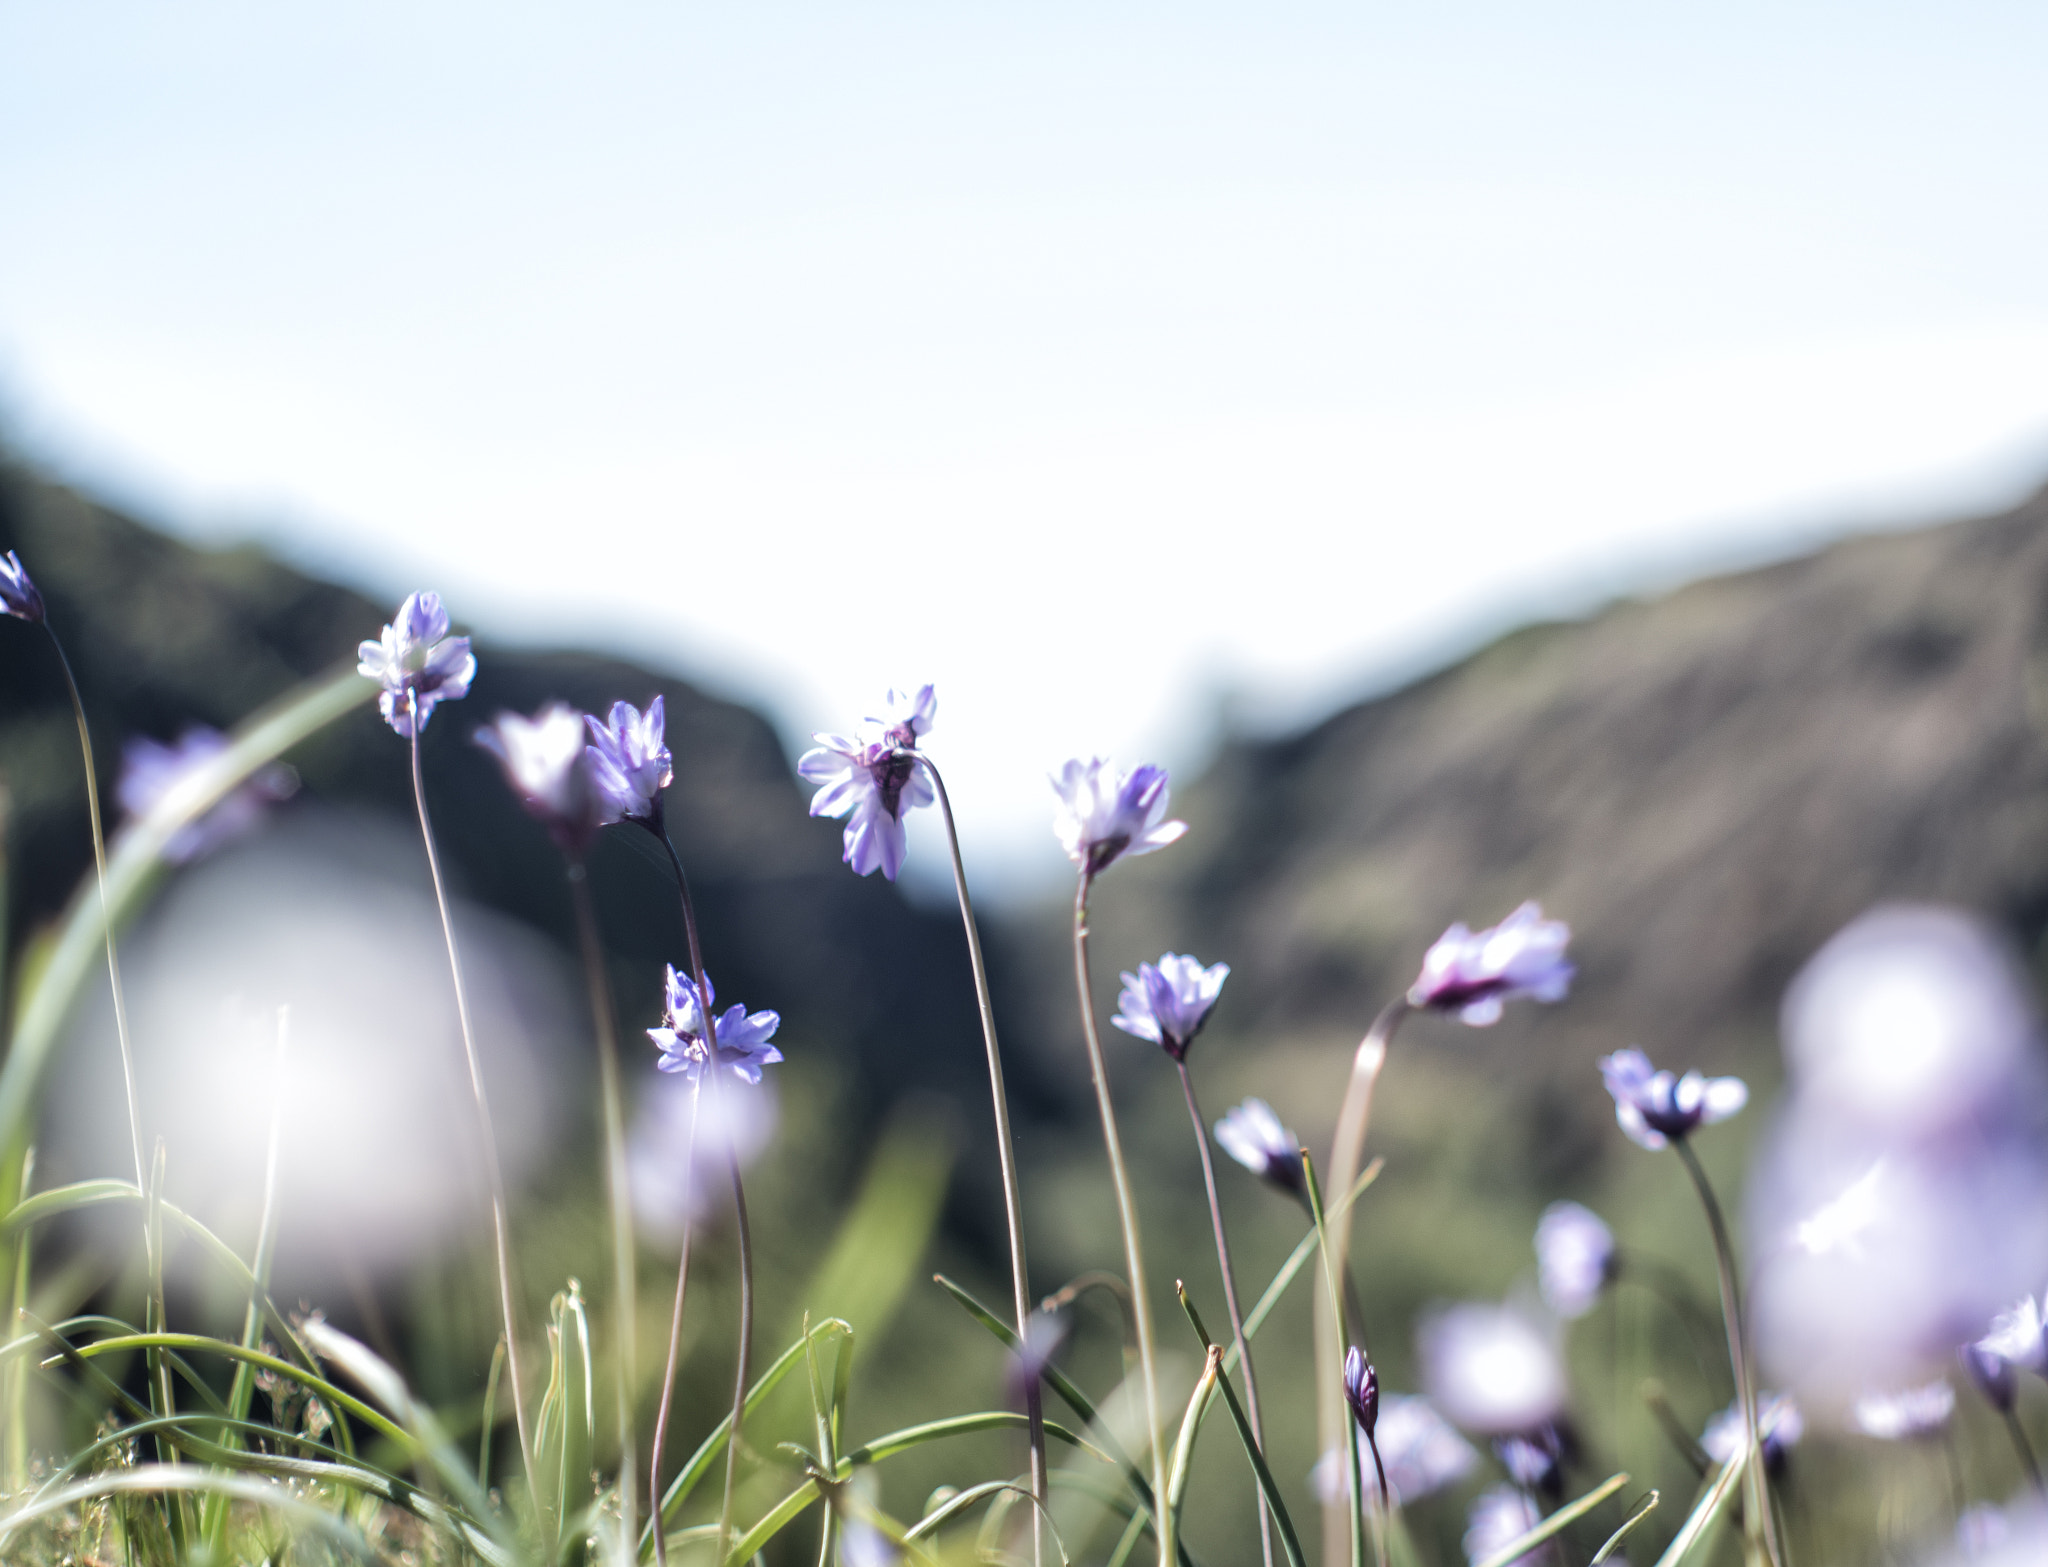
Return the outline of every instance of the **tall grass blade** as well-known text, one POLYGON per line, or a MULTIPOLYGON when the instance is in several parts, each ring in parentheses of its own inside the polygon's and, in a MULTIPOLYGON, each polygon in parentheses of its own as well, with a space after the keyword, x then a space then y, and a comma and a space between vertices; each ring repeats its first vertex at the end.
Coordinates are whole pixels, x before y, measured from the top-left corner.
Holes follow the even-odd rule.
POLYGON ((1615 1474, 1591 1491, 1553 1512, 1524 1534, 1474 1563, 1472 1567, 1508 1567, 1520 1557, 1533 1551, 1610 1498, 1629 1482, 1630 1476, 1625 1472, 1615 1474))

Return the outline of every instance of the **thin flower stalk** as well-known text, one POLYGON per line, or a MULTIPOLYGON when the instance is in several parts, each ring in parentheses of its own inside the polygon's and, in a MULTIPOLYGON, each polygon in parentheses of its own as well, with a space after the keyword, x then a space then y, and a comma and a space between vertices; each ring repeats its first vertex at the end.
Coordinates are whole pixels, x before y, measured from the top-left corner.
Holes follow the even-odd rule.
POLYGON ((696 1141, 702 1090, 701 1079, 692 1085, 688 1134, 684 1146, 684 1182, 681 1248, 670 1332, 651 1445, 649 1476, 651 1521, 657 1567, 667 1567, 666 1525, 662 1515, 661 1470, 674 1384, 679 1365, 693 1226, 696 1141))
MULTIPOLYGON (((1346 1479, 1346 1501, 1336 1504, 1347 1511, 1348 1534, 1326 1528, 1325 1559, 1334 1554, 1339 1537, 1348 1540, 1349 1551, 1343 1558, 1353 1567, 1363 1567, 1365 1531, 1362 1474, 1358 1447, 1359 1429, 1346 1400, 1343 1366, 1348 1345, 1339 1345, 1336 1356, 1338 1371, 1336 1394, 1342 1417, 1341 1445, 1346 1479)), ((1332 1333, 1341 1339, 1341 1309, 1335 1246, 1335 1231, 1327 1221, 1320 1184, 1315 1175, 1312 1158, 1305 1148, 1300 1151, 1305 1193, 1318 1239, 1326 1287, 1324 1301, 1329 1313, 1327 1318, 1318 1312, 1317 1363, 1322 1361, 1322 1325, 1327 1322, 1332 1333)), ((1380 1545, 1380 1567, 1386 1567, 1384 1530, 1375 1535, 1380 1545)))
POLYGON ((598 1046, 607 1192, 613 1257, 615 1393, 619 1450, 618 1479, 621 1555, 637 1530, 637 1458, 635 1449, 634 1390, 637 1385, 637 1352, 635 1326, 637 1303, 636 1259, 626 1154, 614 1008, 585 867, 581 860, 571 858, 567 868, 598 1046))
MULTIPOLYGON (((1020 1343, 1025 1341, 1031 1316, 1020 1191, 1005 1083, 984 956, 964 870, 964 863, 948 792, 935 764, 921 752, 913 754, 931 778, 946 830, 956 890, 967 944, 987 1057, 1011 1262, 1015 1324, 1020 1343)), ((1029 1377, 1025 1389, 1033 1499, 1034 1562, 1042 1558, 1043 1510, 1049 1500, 1041 1378, 1029 1377)))
POLYGON ((468 1004, 451 914, 424 791, 419 735, 424 718, 415 692, 406 691, 412 780, 418 817, 444 935, 473 1100, 477 1116, 493 1220, 493 1236, 507 1359, 507 1370, 524 1473, 531 1479, 534 1473, 532 1443, 522 1371, 512 1277, 508 1206, 495 1133, 468 1004))
MULTIPOLYGON (((728 1140, 728 1162, 734 1200, 740 1280, 740 1326, 733 1410, 730 1427, 715 1562, 724 1564, 730 1544, 737 1475, 737 1457, 750 1373, 751 1331, 754 1311, 751 1236, 737 1143, 728 1140)), ((731 1092, 722 1082, 715 1087, 714 1092, 731 1092)), ((710 1015, 708 1007, 705 1012, 708 1029, 710 1015)))
MULTIPOLYGON (((1384 1006, 1357 1049, 1335 1129, 1330 1170, 1333 1191, 1348 1192, 1357 1179, 1369 1124, 1374 1090, 1395 1034, 1414 1007, 1402 996, 1384 1006)), ((1342 1398, 1342 1360, 1346 1343, 1341 1329, 1342 1307, 1332 1298, 1317 1297, 1315 1343, 1319 1445, 1325 1452, 1342 1441, 1350 1422, 1342 1398)), ((1348 1208, 1329 1232, 1327 1264, 1332 1279, 1349 1282, 1349 1245, 1353 1210, 1348 1208)), ((1345 1567, 1339 1544, 1341 1522, 1335 1505, 1325 1506, 1324 1551, 1326 1567, 1345 1567)), ((1364 1324, 1360 1322, 1357 1329, 1364 1342, 1364 1324)))
MULTIPOLYGON (((1074 911, 1073 946, 1076 984, 1084 1035, 1122 1231, 1146 1411, 1155 1496, 1165 1498, 1168 1488, 1167 1460, 1161 1419, 1153 1328, 1136 1208, 1122 1148, 1093 1006, 1088 937, 1087 906, 1094 873, 1084 862, 1079 876, 1074 911)), ((1159 1561, 1168 1565, 1176 1560, 1173 1509, 1161 1505, 1157 1516, 1159 1561)))
MULTIPOLYGON (((1226 1304, 1238 1358, 1245 1379, 1248 1417, 1254 1439, 1262 1451, 1265 1446, 1259 1394, 1234 1280, 1234 1272, 1221 1210, 1213 1163, 1204 1121, 1184 1058, 1174 1058, 1198 1147, 1226 1304)), ((1271 1514, 1262 1494, 1259 1499, 1259 1517, 1262 1557, 1266 1567, 1273 1563, 1271 1514)))
POLYGON ((1726 1328, 1731 1365, 1747 1438, 1746 1525, 1758 1532, 1763 1553, 1775 1567, 1782 1563, 1770 1498, 1763 1444, 1759 1438, 1756 1390, 1746 1348, 1739 1285, 1731 1243, 1723 1212, 1706 1174, 1686 1137, 1672 1137, 1668 1144, 1677 1153, 1695 1187, 1706 1214, 1715 1251, 1723 1316, 1726 1328))

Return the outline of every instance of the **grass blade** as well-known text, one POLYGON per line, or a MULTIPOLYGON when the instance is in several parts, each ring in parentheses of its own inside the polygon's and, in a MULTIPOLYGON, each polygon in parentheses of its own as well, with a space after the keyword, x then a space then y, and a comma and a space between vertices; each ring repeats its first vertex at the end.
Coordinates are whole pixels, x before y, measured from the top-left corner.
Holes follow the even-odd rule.
POLYGON ((1545 1542, 1610 1498, 1627 1484, 1630 1477, 1625 1473, 1617 1473, 1591 1491, 1555 1511, 1526 1533, 1473 1565, 1473 1567, 1506 1567, 1545 1542))
POLYGON ((1660 1493, 1652 1488, 1644 1497, 1629 1516, 1610 1536, 1591 1560, 1590 1567, 1597 1567, 1611 1557, 1629 1533, 1655 1510, 1660 1501, 1660 1493))
MULTIPOLYGON (((1307 1567, 1297 1532, 1283 1501, 1269 1466, 1252 1432, 1247 1415, 1238 1401, 1226 1371, 1219 1379, 1220 1388, 1258 1483, 1280 1532, 1289 1567, 1307 1567)), ((1191 1323, 1207 1351, 1214 1353, 1216 1347, 1184 1287, 1177 1282, 1177 1294, 1191 1323)))

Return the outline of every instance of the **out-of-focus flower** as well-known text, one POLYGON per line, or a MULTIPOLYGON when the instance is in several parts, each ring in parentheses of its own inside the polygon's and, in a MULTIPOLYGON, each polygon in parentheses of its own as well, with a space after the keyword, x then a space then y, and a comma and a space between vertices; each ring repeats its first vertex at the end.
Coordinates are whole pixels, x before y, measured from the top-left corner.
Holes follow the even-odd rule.
MULTIPOLYGON (((1478 1452, 1421 1396, 1389 1393, 1381 1395, 1375 1441, 1395 1502, 1409 1504, 1466 1476, 1478 1461, 1478 1452)), ((1340 1452, 1326 1452, 1311 1476, 1318 1499, 1333 1505, 1345 1496, 1340 1452)), ((1365 1495, 1376 1495, 1378 1481, 1370 1453, 1360 1444, 1360 1470, 1365 1495)))
MULTIPOLYGON (((1541 1516, 1534 1502, 1520 1490, 1512 1486, 1503 1485, 1490 1488, 1475 1500, 1468 1515, 1468 1526, 1461 1542, 1468 1562, 1476 1563, 1495 1556, 1541 1522, 1541 1516)), ((1540 1560, 1539 1551, 1531 1551, 1513 1559, 1510 1567, 1522 1567, 1540 1560)))
POLYGON ((2017 1367, 2048 1377, 2048 1297, 2026 1296, 2011 1308, 1994 1318, 1989 1332, 1975 1346, 1996 1355, 2017 1367))
POLYGON ((1431 1399, 1458 1427, 1485 1436, 1529 1435, 1560 1419, 1565 1409, 1567 1385, 1553 1328, 1517 1305, 1468 1302, 1430 1313, 1418 1324, 1417 1343, 1423 1383, 1431 1399))
POLYGON ((9 615, 34 623, 43 623, 46 618, 46 609, 39 591, 20 561, 16 552, 9 550, 0 562, 0 607, 9 615))
POLYGON ((1168 771, 1148 763, 1124 775, 1098 757, 1088 761, 1070 760, 1051 780, 1060 801, 1053 828, 1067 854, 1091 877, 1121 857, 1145 854, 1174 842, 1187 831, 1185 822, 1165 819, 1169 796, 1168 771))
MULTIPOLYGON (((1787 1452, 1803 1438, 1804 1417, 1799 1406, 1788 1393, 1760 1392, 1757 1399, 1757 1425, 1766 1466, 1774 1469, 1781 1465, 1787 1452)), ((1746 1434, 1739 1400, 1708 1420, 1701 1436, 1700 1447, 1718 1463, 1726 1463, 1744 1443, 1746 1434)))
POLYGON ((1008 1370, 1013 1400, 1021 1402, 1066 1339, 1071 1324, 1067 1314, 1042 1307, 1027 1315, 1021 1346, 1009 1356, 1008 1370))
POLYGON ((2048 1559, 2048 1510, 2037 1499, 2030 1497, 2002 1507, 1980 1502, 1963 1509, 1956 1526, 1956 1550, 1939 1558, 1944 1567, 2035 1567, 2048 1559))
POLYGON ((531 719, 506 711, 474 734, 475 743, 498 761, 507 783, 529 813, 544 824, 565 853, 579 859, 586 853, 600 824, 599 806, 586 757, 583 714, 560 702, 547 705, 531 719))
POLYGON ((902 817, 907 810, 931 805, 937 796, 929 777, 908 754, 933 725, 936 708, 935 688, 927 684, 909 695, 890 689, 883 717, 871 717, 855 738, 823 732, 813 736, 819 744, 799 758, 798 773, 807 780, 822 785, 809 807, 812 817, 850 816, 843 837, 843 861, 864 877, 879 868, 890 881, 896 879, 908 848, 902 817))
POLYGON ((1606 1223, 1586 1207, 1575 1202, 1563 1201, 1551 1204, 1542 1214, 1534 1238, 1541 1291, 1548 1306, 1563 1319, 1576 1319, 1590 1310, 1611 1277, 1615 1258, 1614 1236, 1606 1223))
POLYGON ((614 702, 606 722, 585 714, 583 722, 588 733, 587 758, 601 822, 637 821, 659 830, 662 818, 662 791, 673 779, 672 757, 664 741, 665 717, 663 698, 658 694, 651 699, 644 713, 623 701, 614 702))
MULTIPOLYGON (((700 1008, 692 980, 669 966, 666 973, 666 1008, 662 1024, 646 1031, 661 1052, 658 1070, 697 1078, 709 1065, 729 1069, 735 1077, 750 1084, 760 1083, 762 1066, 782 1061, 782 1052, 768 1042, 779 1027, 780 1015, 772 1011, 748 1013, 743 1005, 735 1005, 714 1019, 708 1048, 704 1023, 705 1008, 700 1008)), ((705 976, 706 999, 715 1010, 715 985, 705 976)))
POLYGON ((1551 1424, 1532 1434, 1496 1438, 1492 1445, 1497 1458, 1517 1485, 1531 1492, 1548 1490, 1561 1484, 1563 1463, 1570 1445, 1563 1428, 1551 1424))
MULTIPOLYGON (((225 751, 231 742, 221 732, 204 726, 188 727, 173 744, 167 745, 140 736, 128 741, 123 749, 123 765, 116 792, 121 805, 130 818, 140 818, 151 811, 190 776, 225 751)), ((162 857, 175 865, 201 858, 258 826, 270 805, 288 798, 297 790, 297 775, 289 766, 277 764, 259 770, 233 790, 203 816, 179 829, 166 843, 162 857)))
POLYGON ((1852 1413, 1857 1430, 1881 1440, 1894 1441, 1931 1434, 1945 1426, 1954 1412, 1955 1389, 1943 1378, 1921 1386, 1896 1391, 1867 1394, 1857 1400, 1852 1413))
POLYGON ((1862 1255, 1866 1236, 1878 1225, 1883 1215, 1882 1188, 1885 1177, 1885 1161, 1880 1159, 1838 1195, 1794 1227, 1793 1244, 1809 1256, 1824 1257, 1838 1252, 1854 1257, 1862 1255))
POLYGON ((1724 1120, 1739 1112, 1748 1101, 1748 1088, 1742 1080, 1732 1077, 1709 1079, 1692 1070, 1681 1077, 1655 1069, 1642 1050, 1631 1047, 1602 1058, 1599 1064, 1606 1085, 1615 1102, 1617 1122, 1629 1138, 1648 1150, 1662 1149, 1673 1139, 1682 1139, 1699 1126, 1724 1120))
POLYGON ((1564 999, 1575 968, 1563 957, 1571 933, 1566 922, 1544 919, 1536 901, 1526 901, 1496 927, 1476 932, 1456 922, 1427 950, 1419 976, 1407 995, 1410 1006, 1458 1014, 1467 1025, 1489 1026, 1501 1018, 1504 1000, 1522 995, 1549 1003, 1564 999))
POLYGON ((1188 1048, 1214 1006, 1230 970, 1223 962, 1206 968, 1193 956, 1165 953, 1156 965, 1142 962, 1136 974, 1124 971, 1118 1012, 1110 1021, 1124 1032, 1160 1045, 1176 1062, 1184 1059, 1188 1048))
POLYGON ((1801 1094, 1826 1105, 1836 1119, 1907 1141, 1960 1130, 2009 1110, 2017 1082, 2039 1092, 2036 1029, 2026 987, 2004 942, 1977 918, 1955 910, 1924 905, 1878 907, 1853 921, 1817 952, 1790 987, 1783 1008, 1787 1062, 1801 1094))
POLYGON ((2017 1395, 2017 1371, 2012 1363, 1979 1342, 1962 1345, 1957 1355, 1964 1369, 1986 1399, 2001 1413, 2009 1413, 2015 1406, 2017 1395))
POLYGON ((1232 1158, 1254 1174, 1297 1196, 1304 1192, 1299 1140, 1280 1120, 1267 1102, 1254 1096, 1225 1113, 1214 1125, 1215 1139, 1232 1158))
POLYGON ((359 647, 359 673, 383 684, 378 707, 385 720, 400 737, 413 738, 416 726, 424 728, 438 702, 465 697, 477 668, 468 637, 449 636, 450 620, 436 592, 417 592, 406 598, 378 641, 363 641, 359 647))
POLYGON ((729 1200, 729 1165, 735 1161, 744 1169, 769 1145, 778 1120, 778 1107, 772 1079, 750 1092, 706 1093, 684 1076, 657 1076, 646 1084, 627 1139, 628 1182, 636 1224, 652 1240, 672 1243, 679 1239, 686 1219, 701 1220, 722 1210, 729 1200))
POLYGON ((1378 1419, 1380 1396, 1378 1374, 1370 1359, 1358 1345, 1351 1345, 1347 1350, 1342 1373, 1346 1400, 1361 1430, 1369 1437, 1373 1436, 1378 1419))

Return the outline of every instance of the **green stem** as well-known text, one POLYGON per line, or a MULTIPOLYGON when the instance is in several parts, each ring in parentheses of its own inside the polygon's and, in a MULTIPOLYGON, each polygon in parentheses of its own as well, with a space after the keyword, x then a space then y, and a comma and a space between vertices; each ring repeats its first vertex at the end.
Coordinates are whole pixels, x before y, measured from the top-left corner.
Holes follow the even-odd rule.
POLYGON ((637 1382, 635 1319, 637 1304, 636 1261, 624 1129, 615 1014, 585 868, 581 859, 571 859, 567 866, 598 1047, 605 1155, 605 1169, 613 1258, 615 1396, 619 1450, 618 1485, 622 1524, 618 1556, 623 1558, 637 1532, 637 1461, 635 1447, 634 1392, 637 1382))
POLYGON ((717 1562, 724 1562, 730 1542, 737 1471, 737 1461, 746 1402, 753 1307, 752 1254, 749 1222, 736 1144, 728 1134, 728 1163, 734 1196, 740 1277, 740 1327, 734 1399, 727 1445, 723 1496, 719 1525, 717 1562))
MULTIPOLYGON (((1020 1187, 988 978, 950 798, 936 765, 922 753, 906 753, 923 765, 934 786, 946 829, 957 898, 966 938, 987 1057, 1010 1252, 1015 1323, 1020 1339, 1028 1344, 1029 1301, 1020 1187)), ((1043 1510, 1049 1499, 1040 1379, 1033 1375, 1026 1379, 1027 1417, 1030 1423, 1030 1453, 1034 1562, 1042 1560, 1043 1510)))
POLYGON ((445 886, 425 796, 420 754, 418 694, 409 688, 407 694, 410 723, 411 768, 416 807, 448 957, 466 1063, 478 1125, 492 1213, 494 1246, 507 1358, 507 1370, 525 1474, 531 1487, 534 1479, 533 1452, 521 1366, 512 1277, 508 1206, 493 1124, 473 1030, 445 886))
MULTIPOLYGON (((1335 1270, 1336 1252, 1332 1230, 1327 1222, 1321 1191, 1310 1153, 1304 1148, 1300 1153, 1304 1176, 1304 1186, 1322 1255, 1328 1310, 1338 1338, 1342 1338, 1342 1307, 1339 1277, 1335 1270)), ((1353 1567, 1362 1567, 1365 1535, 1363 1489, 1359 1456, 1357 1423, 1340 1397, 1340 1406, 1343 1410, 1343 1452, 1349 1511, 1349 1559, 1353 1567)), ((1383 1529, 1375 1537, 1380 1547, 1380 1567, 1385 1567, 1386 1537, 1383 1529)), ((1334 1356, 1341 1384, 1344 1350, 1340 1343, 1334 1356)), ((1320 1363, 1328 1346, 1318 1342, 1316 1359, 1320 1363)), ((1326 1557, 1330 1554, 1326 1541, 1326 1557)))
POLYGON ((1079 877, 1074 910, 1073 944, 1075 976, 1083 1030, 1121 1225, 1143 1387, 1155 1493, 1162 1503, 1157 1510, 1160 1563, 1172 1563, 1176 1558, 1172 1509, 1163 1503, 1167 1495, 1167 1458, 1162 1427, 1153 1330, 1136 1209, 1120 1139, 1093 1007, 1088 945, 1087 904, 1093 875, 1084 867, 1079 877))
POLYGON ((651 1446, 649 1480, 655 1555, 658 1567, 667 1567, 666 1528, 661 1516, 661 1468, 674 1385, 679 1363, 692 1238, 696 1141, 702 1088, 701 1081, 692 1085, 688 1136, 684 1148, 684 1194, 681 1250, 668 1347, 651 1446))
MULTIPOLYGON (((1234 1273, 1220 1206, 1206 1124, 1200 1110, 1184 1058, 1174 1058, 1197 1142, 1226 1304, 1237 1355, 1245 1379, 1248 1416, 1254 1438, 1263 1451, 1264 1443, 1260 1399, 1234 1280, 1234 1273)), ((1273 1567, 1272 1521, 1262 1493, 1258 1499, 1263 1567, 1273 1567)))
POLYGON ((1734 1379, 1748 1442, 1745 1512, 1749 1527, 1760 1532, 1763 1548, 1774 1567, 1782 1561, 1769 1499, 1768 1482, 1758 1424, 1756 1391, 1746 1349, 1742 1310, 1733 1249, 1721 1207, 1704 1170, 1684 1136, 1668 1140, 1695 1186, 1707 1218, 1715 1251, 1721 1303, 1734 1379))

